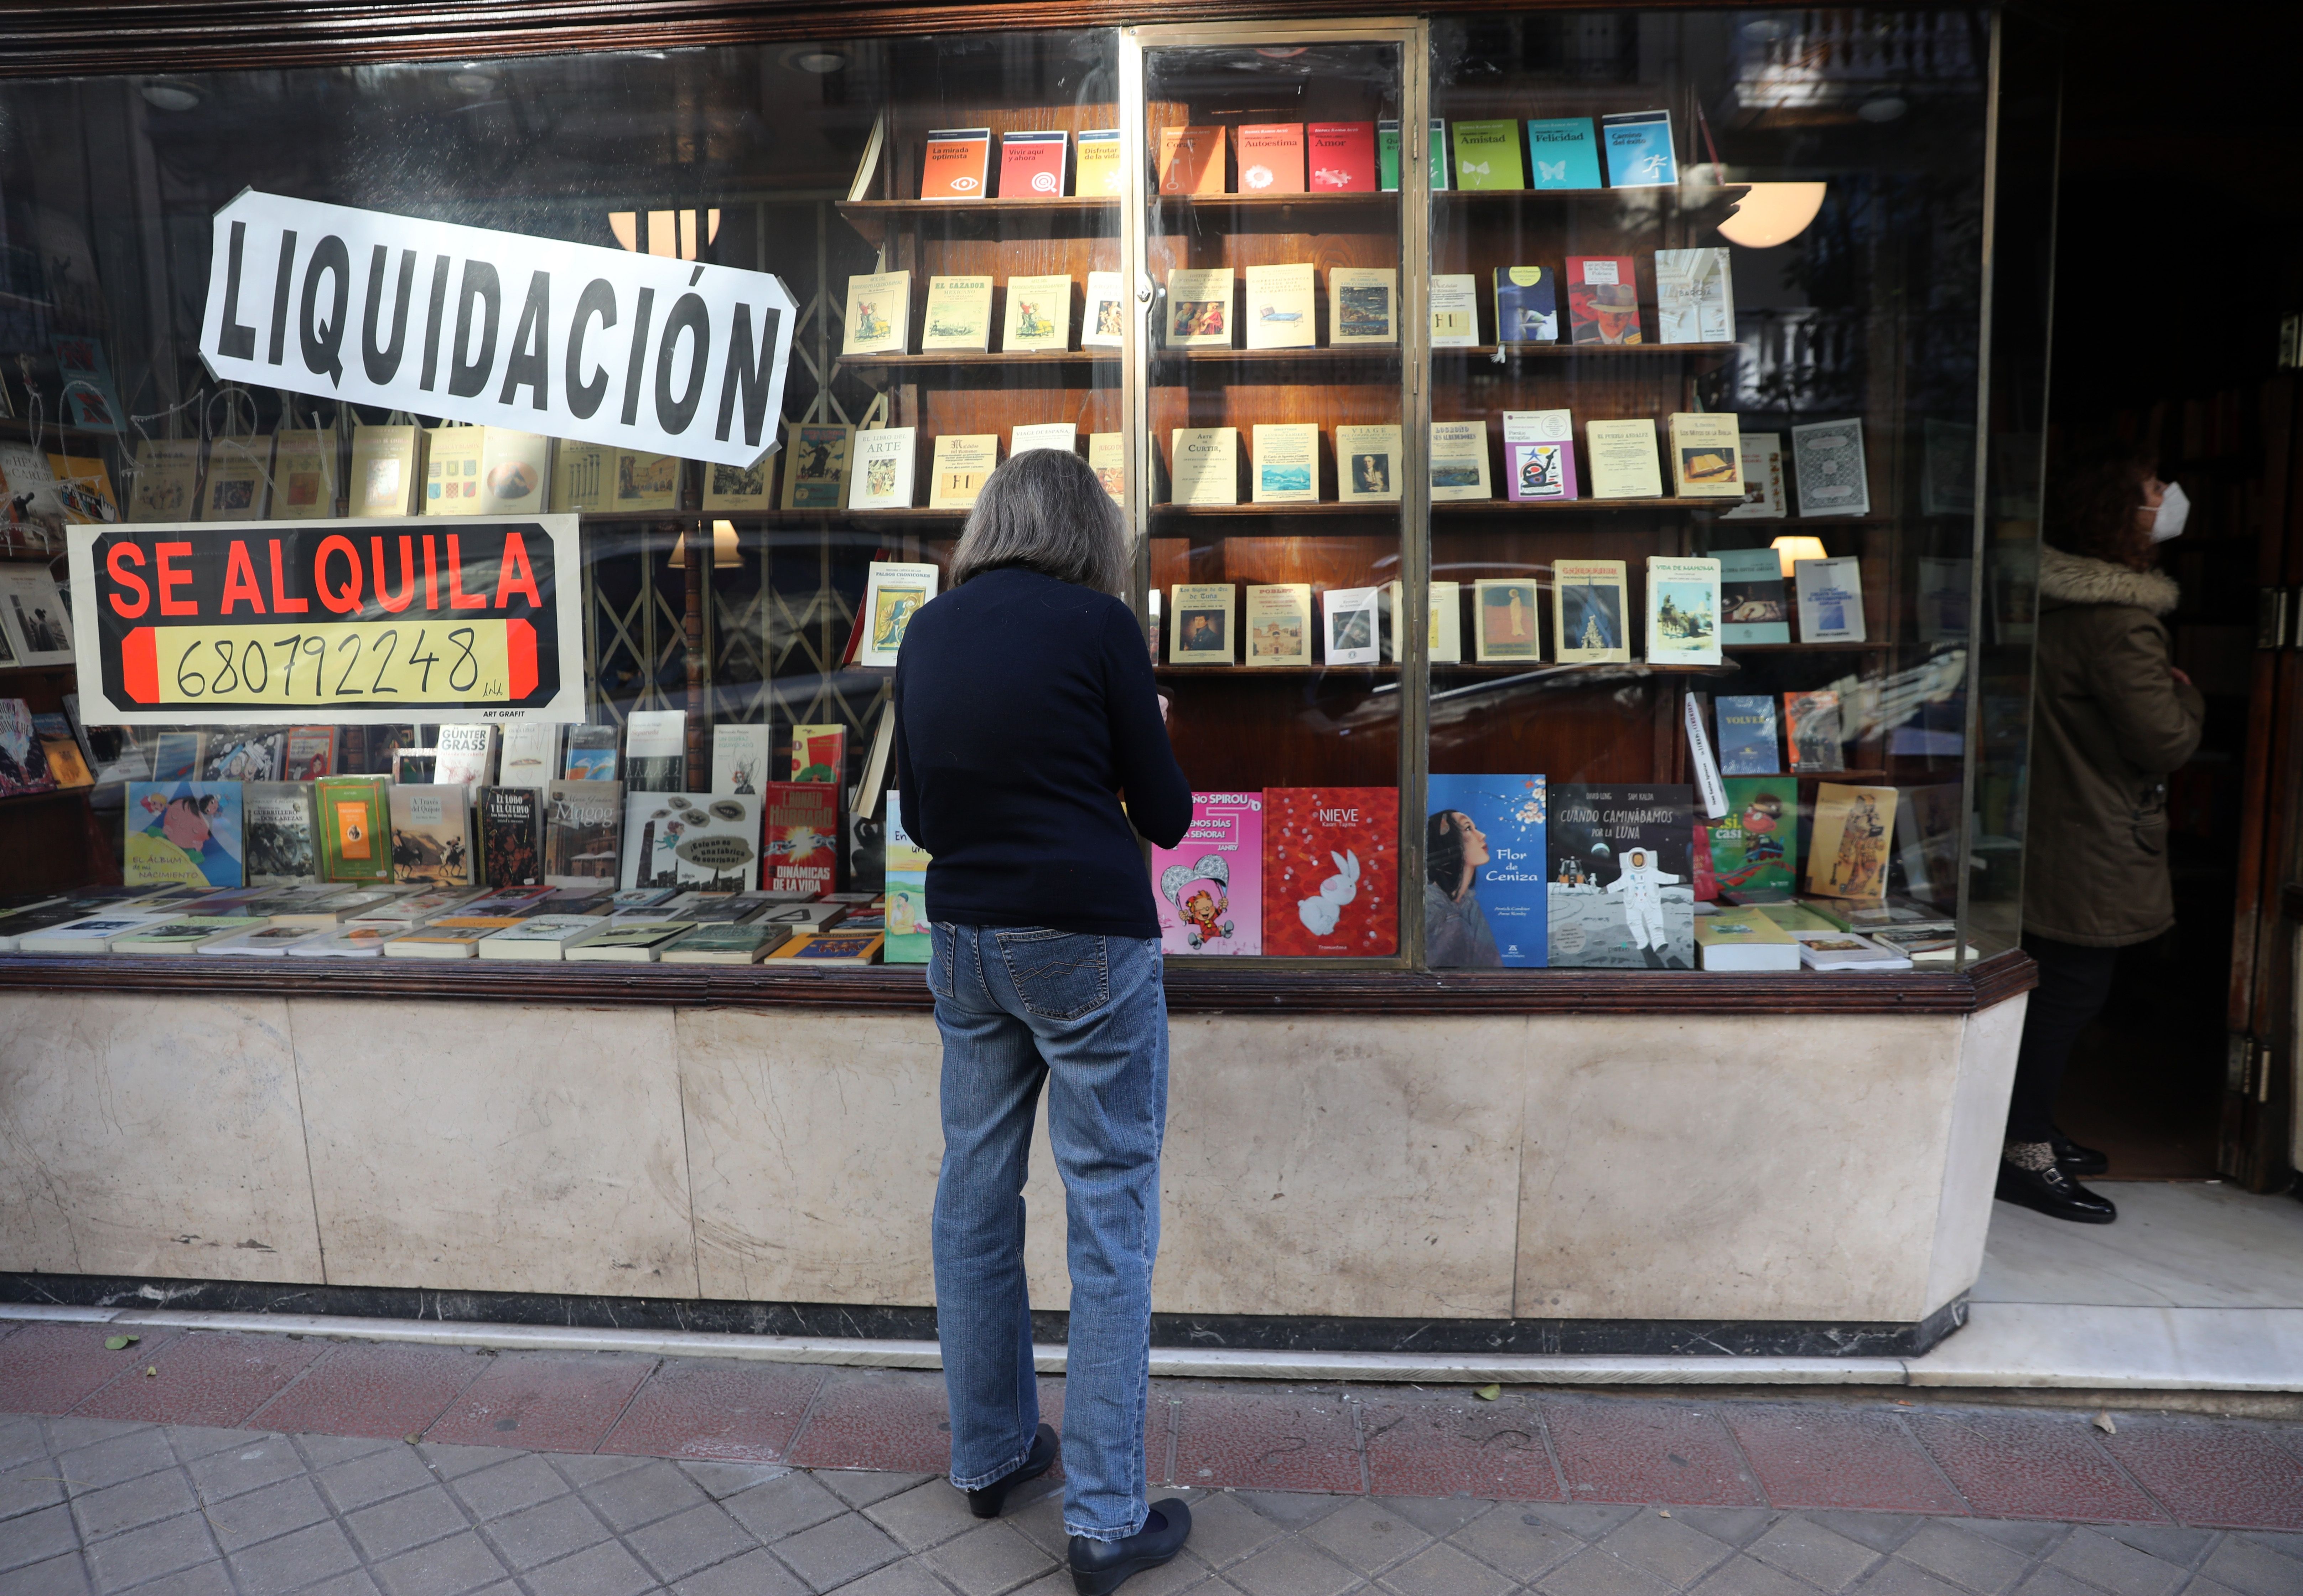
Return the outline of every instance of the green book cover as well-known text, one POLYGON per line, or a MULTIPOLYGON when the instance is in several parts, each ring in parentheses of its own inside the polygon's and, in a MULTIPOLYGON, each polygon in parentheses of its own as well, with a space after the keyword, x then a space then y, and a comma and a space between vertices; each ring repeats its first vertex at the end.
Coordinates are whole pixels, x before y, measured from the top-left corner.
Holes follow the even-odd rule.
POLYGON ((1796 884, 1799 850, 1796 780, 1787 776, 1725 779, 1726 815, 1703 823, 1709 832, 1712 873, 1720 891, 1725 892, 1791 891, 1796 884))
MULTIPOLYGON (((1397 191, 1400 185, 1401 145, 1399 125, 1396 119, 1378 122, 1378 148, 1379 190, 1389 192, 1397 191)), ((1431 165, 1431 189, 1436 191, 1449 188, 1446 121, 1434 118, 1430 124, 1428 146, 1431 165)))
POLYGON ((323 880, 329 882, 391 882, 392 874, 388 777, 327 777, 315 782, 323 880))
POLYGON ((1522 124, 1516 119, 1456 122, 1454 127, 1455 181, 1464 190, 1519 190, 1527 187, 1522 148, 1522 124))

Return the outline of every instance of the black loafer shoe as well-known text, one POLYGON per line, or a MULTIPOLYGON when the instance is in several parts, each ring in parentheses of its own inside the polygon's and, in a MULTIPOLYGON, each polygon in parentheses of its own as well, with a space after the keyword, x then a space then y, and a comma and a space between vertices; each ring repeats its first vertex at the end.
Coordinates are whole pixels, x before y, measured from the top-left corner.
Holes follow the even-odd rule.
POLYGON ((2034 1171, 2003 1161, 1999 1168, 1995 1197, 2058 1219, 2081 1223, 2109 1224, 2117 1219, 2115 1204, 2077 1183, 2060 1166, 2034 1171))
POLYGON ((1167 1499, 1152 1505, 1143 1528, 1135 1535, 1108 1542, 1075 1535, 1069 1541, 1068 1564, 1078 1596, 1107 1596, 1135 1575, 1168 1563, 1181 1551, 1191 1532, 1189 1507, 1179 1499, 1167 1499))
POLYGON ((2067 1174, 2075 1178, 2105 1175, 2109 1171, 2110 1162, 2107 1154, 2100 1151, 2079 1145, 2057 1130, 2050 1138, 2057 1165, 2067 1174))
POLYGON ((1059 1455, 1059 1442, 1056 1432, 1047 1423, 1038 1425, 1033 1440, 1024 1462, 1008 1474, 986 1485, 966 1491, 970 1510, 978 1518, 994 1518, 1000 1514, 1009 1494, 1018 1486, 1046 1474, 1059 1455))

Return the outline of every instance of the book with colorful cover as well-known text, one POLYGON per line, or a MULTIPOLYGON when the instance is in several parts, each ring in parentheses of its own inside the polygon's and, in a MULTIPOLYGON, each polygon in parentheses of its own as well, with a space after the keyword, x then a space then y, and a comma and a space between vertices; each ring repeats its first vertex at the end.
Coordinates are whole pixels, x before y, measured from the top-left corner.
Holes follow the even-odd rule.
POLYGON ((1524 265, 1496 267, 1493 277, 1497 343, 1556 342, 1558 338, 1558 310, 1554 274, 1543 266, 1524 265))
POLYGON ((623 887, 664 887, 730 892, 755 890, 760 883, 761 806, 758 798, 627 790, 623 887))
POLYGON ((1726 499, 1739 503, 1744 499, 1740 457, 1740 435, 1734 416, 1713 412, 1674 412, 1666 420, 1675 494, 1684 497, 1726 499))
POLYGON ((1696 918, 1694 931, 1702 968, 1709 972, 1778 973, 1795 971, 1801 967, 1801 950, 1797 941, 1754 908, 1723 908, 1696 918))
POLYGON ((1779 555, 1772 548, 1721 550, 1716 554, 1720 565, 1721 597, 1721 638, 1725 645, 1784 644, 1791 641, 1785 593, 1779 555))
MULTIPOLYGON (((842 354, 850 357, 877 353, 903 353, 907 349, 911 274, 907 269, 885 273, 857 274, 848 278, 848 303, 842 354)), ((786 422, 795 442, 809 429, 806 424, 786 422)), ((784 508, 792 508, 790 467, 787 468, 784 508)), ((849 432, 852 428, 824 426, 822 431, 849 432)))
POLYGON ((1715 702, 1720 768, 1725 776, 1773 775, 1782 771, 1778 749, 1776 705, 1772 696, 1758 695, 1719 696, 1715 702))
POLYGON ((1120 143, 1118 129, 1083 130, 1077 133, 1074 183, 1076 194, 1082 196, 1118 195, 1124 188, 1124 174, 1119 159, 1120 143))
POLYGON ((932 130, 927 131, 922 151, 920 198, 938 200, 979 200, 986 198, 991 133, 989 128, 932 130))
POLYGON ((613 781, 619 778, 618 732, 613 725, 578 724, 569 728, 561 780, 586 781, 613 781))
POLYGON ((1531 578, 1476 578, 1475 583, 1475 659, 1481 663, 1533 663, 1541 660, 1539 584, 1531 578))
POLYGON ((884 937, 878 933, 842 934, 837 931, 826 933, 794 936, 767 956, 771 958, 797 962, 850 965, 870 965, 882 950, 884 937))
POLYGON ((242 784, 236 782, 131 782, 125 784, 125 840, 122 880, 131 885, 240 886, 244 880, 242 784))
POLYGON ((1561 410, 1502 412, 1507 497, 1514 502, 1565 502, 1579 498, 1571 410, 1561 410))
POLYGON ((1329 268, 1330 345, 1395 344, 1398 342, 1397 307, 1397 272, 1393 268, 1337 266, 1329 268))
POLYGON ((1376 125, 1373 122, 1311 122, 1305 127, 1309 190, 1312 192, 1376 191, 1377 186, 1376 125))
POLYGON ((1632 786, 1561 784, 1551 787, 1548 851, 1548 959, 1553 967, 1682 969, 1696 968, 1694 934, 1695 789, 1687 785, 1632 786))
POLYGON ((841 723, 797 724, 792 727, 789 780, 795 782, 841 783, 846 763, 847 727, 841 723))
MULTIPOLYGON (((1400 185, 1402 149, 1399 122, 1395 119, 1383 119, 1375 123, 1379 188, 1383 192, 1396 192, 1400 185)), ((1428 151, 1430 166, 1430 189, 1437 192, 1449 188, 1447 122, 1435 117, 1429 123, 1428 151)))
POLYGON ((392 879, 387 779, 375 776, 326 777, 314 783, 322 879, 333 882, 387 882, 392 879))
POLYGON ((1237 192, 1252 195, 1300 194, 1307 191, 1305 163, 1305 131, 1303 123, 1239 124, 1235 131, 1235 158, 1238 179, 1237 192))
POLYGON ((475 881, 468 790, 462 783, 393 784, 390 791, 393 878, 397 882, 445 888, 469 887, 475 881))
POLYGON ((887 797, 884 873, 883 963, 926 965, 932 954, 932 935, 926 899, 926 874, 932 857, 904 829, 900 792, 890 790, 887 797))
POLYGON ((544 793, 543 787, 484 786, 477 790, 478 826, 482 862, 486 882, 494 887, 524 887, 544 885, 543 849, 544 793))
POLYGON ((1578 345, 1607 344, 1636 344, 1643 342, 1637 291, 1636 265, 1632 257, 1569 257, 1566 263, 1568 305, 1573 342, 1578 345))
POLYGON ((1182 955, 1253 955, 1262 952, 1262 904, 1263 794, 1257 792, 1194 794, 1192 823, 1176 849, 1153 849, 1151 869, 1159 895, 1158 909, 1163 952, 1182 955))
POLYGON ((772 890, 802 891, 817 899, 835 890, 840 829, 840 790, 837 785, 816 782, 768 783, 765 791, 765 854, 762 883, 772 890))
POLYGON ((1586 117, 1529 119, 1525 124, 1531 164, 1531 187, 1538 190, 1595 190, 1602 187, 1598 144, 1591 120, 1586 117))
POLYGON ((787 423, 780 502, 784 509, 839 511, 844 505, 855 428, 851 426, 807 423, 787 423))
POLYGON ((1809 895, 1861 905, 1876 905, 1884 901, 1898 797, 1894 788, 1844 785, 1825 781, 1818 786, 1814 809, 1813 836, 1805 872, 1809 895))
POLYGON ((1631 659, 1626 562, 1617 560, 1577 560, 1562 558, 1553 562, 1555 646, 1556 657, 1562 663, 1622 663, 1631 659))
POLYGON ((335 727, 325 725, 289 727, 285 747, 283 781, 309 783, 333 773, 335 727))
POLYGON ((1262 880, 1264 904, 1262 940, 1264 953, 1285 957, 1389 957, 1398 946, 1398 790, 1388 788, 1274 788, 1264 791, 1262 880))
POLYGON ((1226 193, 1226 130, 1220 125, 1204 126, 1171 126, 1160 129, 1158 154, 1159 189, 1162 194, 1207 195, 1226 193))
POLYGON ((998 197, 1008 199, 1050 199, 1064 197, 1070 136, 1062 130, 1008 131, 1001 134, 1001 156, 998 197))
POLYGON ((1002 351, 1059 351, 1068 350, 1071 322, 1072 278, 1067 274, 1013 275, 1007 282, 1001 342, 1002 351))
POLYGON ((1797 784, 1794 778, 1780 775, 1757 778, 1726 778, 1727 814, 1717 819, 1698 818, 1708 841, 1712 875, 1717 891, 1728 894, 1767 894, 1788 897, 1796 886, 1799 860, 1797 784))
POLYGON ((1548 781, 1541 774, 1475 775, 1433 773, 1428 779, 1425 832, 1427 947, 1434 967, 1542 967, 1548 963, 1548 781))
POLYGON ((0 698, 0 797, 52 791, 56 784, 48 764, 46 747, 28 702, 21 698, 0 698))

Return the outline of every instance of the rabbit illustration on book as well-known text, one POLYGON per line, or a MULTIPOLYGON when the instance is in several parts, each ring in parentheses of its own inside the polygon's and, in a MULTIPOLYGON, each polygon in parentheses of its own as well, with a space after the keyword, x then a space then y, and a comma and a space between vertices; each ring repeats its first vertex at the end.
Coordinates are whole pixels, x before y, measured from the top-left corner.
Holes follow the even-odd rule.
POLYGON ((1335 932, 1342 907, 1354 900, 1362 867, 1354 851, 1330 855, 1339 872, 1321 883, 1318 895, 1300 900, 1296 908, 1300 921, 1315 935, 1325 936, 1335 932))

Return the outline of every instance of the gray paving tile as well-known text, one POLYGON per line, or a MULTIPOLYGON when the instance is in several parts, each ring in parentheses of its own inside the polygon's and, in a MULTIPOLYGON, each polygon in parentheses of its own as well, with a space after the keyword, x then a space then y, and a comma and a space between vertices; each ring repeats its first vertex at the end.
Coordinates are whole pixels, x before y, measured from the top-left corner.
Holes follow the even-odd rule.
POLYGON ((1684 1524, 1738 1549, 1746 1546, 1769 1526, 1778 1515, 1770 1509, 1745 1507, 1676 1507, 1667 1509, 1673 1520, 1684 1524))
POLYGON ((2020 1520, 1973 1518, 1958 1520, 1963 1527, 2027 1556, 2037 1557, 2042 1555, 2067 1533, 2068 1525, 2059 1523, 2020 1520))
POLYGON ((1793 1575, 1830 1593, 1845 1592, 1879 1559, 1877 1551, 1797 1515, 1786 1515, 1744 1549, 1746 1554, 1774 1568, 1793 1575))
POLYGON ((345 1526, 367 1563, 379 1563, 405 1551, 461 1533, 469 1527, 466 1514, 444 1488, 435 1484, 369 1506, 346 1516, 345 1526))
POLYGON ((387 1450, 414 1451, 404 1440, 367 1437, 339 1437, 300 1433, 295 1440, 313 1469, 319 1470, 387 1450))
POLYGON ((608 1540, 609 1531, 578 1498, 570 1495, 520 1510, 483 1526, 482 1531, 506 1564, 516 1572, 527 1571, 608 1540))
POLYGON ((85 1596, 93 1589, 80 1557, 76 1554, 53 1558, 0 1575, 0 1596, 85 1596))
POLYGON ((578 1487, 578 1493, 613 1530, 623 1532, 707 1504, 708 1499, 703 1488, 672 1463, 651 1458, 638 1466, 578 1487))
MULTIPOLYGON (((1064 1524, 1062 1491, 1059 1486, 1054 1492, 1034 1499, 1003 1514, 1001 1521, 1011 1525, 1052 1555, 1061 1557, 1067 1551, 1068 1535, 1064 1524)), ((890 1524, 890 1531, 900 1542, 906 1539, 903 1528, 890 1524)), ((963 1507, 960 1514, 968 1525, 976 1523, 963 1507)), ((1194 1541, 1197 1541, 1196 1507, 1194 1541)), ((907 1499, 898 1497, 891 1500, 900 1503, 907 1499)), ((874 1508, 872 1516, 878 1517, 878 1508, 874 1508)))
POLYGON ((208 1523, 227 1554, 329 1518, 329 1510, 308 1477, 298 1475, 205 1508, 208 1523))
POLYGON ((907 1490, 933 1475, 870 1471, 815 1470, 813 1475, 852 1507, 861 1507, 907 1490))
MULTIPOLYGON (((2214 1530, 2147 1524, 2108 1524, 2093 1526, 2096 1532, 2160 1559, 2187 1569, 2198 1562, 2222 1533, 2214 1530)), ((2303 1537, 2289 1537, 2298 1542, 2299 1555, 2303 1555, 2303 1537)))
POLYGON ((1531 1503, 1522 1505, 1524 1512, 1582 1540, 1595 1543, 1615 1527, 1646 1509, 1630 1505, 1531 1503))
POLYGON ((1302 1538, 1286 1538, 1226 1569, 1226 1579, 1247 1596, 1339 1596, 1364 1583, 1354 1571, 1302 1538))
POLYGON ((435 1485, 439 1478, 416 1448, 402 1444, 326 1465, 316 1476, 320 1488, 337 1511, 346 1513, 414 1490, 435 1485))
POLYGON ((288 1438, 273 1434, 215 1451, 185 1464, 185 1468, 203 1501, 213 1504, 305 1472, 306 1465, 288 1438))
POLYGON ((2202 1575, 2198 1575, 2186 1587, 2182 1596, 2239 1596, 2228 1588, 2202 1575))
MULTIPOLYGON (((839 1588, 839 1596, 950 1596, 949 1589, 930 1574, 917 1558, 907 1558, 869 1574, 839 1588)), ((1070 1592, 1068 1577, 1064 1587, 1070 1592)), ((1128 1586, 1133 1596, 1134 1582, 1128 1586)))
POLYGON ((1546 1596, 1665 1596, 1672 1588, 1647 1572, 1625 1563, 1596 1548, 1587 1548, 1537 1580, 1531 1588, 1546 1596))
POLYGON ((1828 1509, 1806 1511, 1799 1516, 1879 1552, 1889 1552, 1901 1545, 1927 1521, 1913 1514, 1828 1509))
POLYGON ((1370 1499, 1435 1537, 1447 1537, 1495 1507, 1496 1504, 1490 1500, 1460 1496, 1447 1498, 1379 1497, 1370 1499))
POLYGON ((1515 1579, 1527 1581, 1562 1563, 1583 1549, 1583 1541, 1531 1513, 1523 1511, 1519 1504, 1504 1503, 1447 1536, 1447 1541, 1515 1579))
POLYGON ((554 1596, 636 1596, 659 1588, 656 1579, 621 1545, 610 1540, 529 1572, 526 1579, 531 1589, 554 1596))
POLYGON ((88 1547, 85 1552, 97 1588, 106 1592, 120 1591, 185 1567, 215 1559, 220 1554, 200 1515, 190 1514, 132 1531, 88 1547))
POLYGON ((63 1415, 41 1420, 50 1453, 60 1455, 105 1441, 150 1430, 155 1427, 139 1421, 119 1421, 63 1415))
POLYGON ((80 1544, 80 1535, 69 1510, 61 1504, 15 1517, 0 1529, 0 1572, 38 1563, 67 1552, 75 1552, 80 1544))
POLYGON ((1604 1550, 1677 1588, 1690 1584, 1734 1553, 1734 1547, 1691 1526, 1675 1517, 1666 1518, 1653 1511, 1641 1510, 1606 1534, 1598 1543, 1604 1550))
POLYGON ((2294 1596, 2299 1587, 2295 1560, 2258 1543, 2235 1536, 2227 1536, 2200 1566, 2198 1573, 2246 1596, 2294 1596))
POLYGON ((187 1425, 170 1425, 164 1427, 172 1448, 181 1462, 188 1463, 232 1447, 256 1445, 272 1438, 275 1432, 266 1431, 187 1425))
MULTIPOLYGON (((177 1572, 152 1583, 136 1587, 132 1596, 235 1596, 224 1562, 217 1560, 177 1572)), ((323 1596, 328 1587, 323 1585, 309 1596, 323 1596)))
POLYGON ((553 1466, 580 1490, 620 1474, 661 1461, 637 1455, 606 1454, 556 1454, 548 1458, 553 1466))
POLYGON ((2061 1569, 2117 1596, 2170 1596, 2186 1582, 2189 1570, 2085 1526, 2079 1527, 2048 1557, 2047 1566, 2061 1569))
POLYGON ((173 1468, 179 1463, 163 1430, 154 1426, 138 1426, 95 1440, 92 1443, 57 1452, 55 1474, 73 1482, 75 1490, 96 1490, 161 1470, 173 1468))
POLYGON ((529 1454, 450 1479, 449 1489, 481 1522, 487 1522, 569 1494, 572 1489, 541 1457, 529 1454))
MULTIPOLYGON (((931 1480, 898 1495, 883 1499, 865 1510, 865 1515, 909 1550, 919 1551, 964 1533, 984 1522, 974 1517, 963 1494, 941 1479, 931 1480)), ((1003 1516, 1004 1522, 1017 1523, 1031 1504, 1013 1506, 1003 1516)))
POLYGON ((775 1553, 815 1592, 829 1592, 903 1555, 901 1548, 877 1526, 857 1513, 850 1512, 787 1536, 774 1543, 775 1553))
POLYGON ((1430 1546, 1387 1572, 1380 1583, 1403 1596, 1506 1596, 1514 1583, 1443 1541, 1430 1546))
POLYGON ((1746 1554, 1738 1554, 1692 1588, 1694 1596, 1811 1596, 1811 1588, 1746 1554))
POLYGON ((1894 1556, 1980 1596, 1995 1596, 2012 1588, 2029 1566, 2029 1558, 1995 1541, 1979 1536, 1944 1520, 1930 1519, 1911 1535, 1897 1550, 1894 1556))
POLYGON ((717 1504, 699 1500, 694 1507, 628 1533, 624 1541, 661 1580, 669 1582, 754 1550, 757 1541, 717 1504))
POLYGON ((2265 1530, 2238 1532, 2249 1541, 2270 1548, 2299 1561, 2303 1561, 2303 1533, 2276 1532, 2265 1530))
POLYGON ((197 1504, 189 1482, 181 1469, 172 1467, 93 1491, 74 1493, 70 1506, 84 1538, 92 1541, 192 1510, 197 1504))
POLYGON ((339 1525, 327 1521, 244 1550, 229 1558, 235 1582, 245 1596, 282 1596, 359 1566, 359 1558, 339 1525))
POLYGON ((1963 1590, 1899 1559, 1890 1558, 1855 1585, 1856 1596, 1967 1596, 1963 1590))
MULTIPOLYGON (((377 1596, 378 1588, 372 1577, 363 1570, 356 1569, 326 1580, 300 1592, 297 1596, 377 1596)), ((140 1590, 132 1596, 147 1596, 140 1590)))
POLYGON ((763 1542, 772 1542, 829 1520, 848 1510, 840 1499, 807 1473, 795 1472, 723 1499, 721 1505, 734 1518, 763 1542))
POLYGON ((28 1460, 46 1457, 48 1454, 47 1440, 42 1425, 35 1415, 0 1415, 0 1468, 5 1468, 28 1460))
POLYGON ((1388 1506, 1365 1499, 1352 1499, 1331 1513, 1312 1522, 1303 1533, 1360 1574, 1371 1576, 1423 1550, 1434 1537, 1388 1506))
POLYGON ((806 1588, 767 1550, 758 1550, 691 1575, 671 1586, 674 1596, 806 1596, 806 1588))
POLYGON ((504 1462, 530 1455, 514 1449, 425 1442, 415 1448, 442 1478, 451 1479, 504 1462))
POLYGON ((2100 1596, 2100 1592, 2057 1569, 2043 1566, 2034 1572, 2017 1587, 2016 1596, 2100 1596))
POLYGON ((675 1465, 715 1500, 736 1496, 758 1485, 789 1475, 794 1472, 789 1465, 714 1462, 684 1462, 675 1465))
POLYGON ((927 1565, 965 1596, 994 1596, 1047 1573, 1058 1561, 1047 1550, 1009 1525, 994 1521, 943 1542, 924 1556, 927 1565))
POLYGON ((1351 1498, 1327 1493, 1270 1490, 1238 1490, 1228 1493, 1265 1517, 1286 1529, 1301 1530, 1336 1511, 1351 1498))
POLYGON ((458 1596, 502 1579, 507 1572, 502 1561, 476 1532, 468 1531, 375 1566, 371 1570, 386 1596, 458 1596))
POLYGON ((1192 1501, 1193 1530, 1188 1543, 1194 1555, 1214 1569, 1224 1569, 1277 1541, 1282 1533, 1279 1527, 1236 1499, 1232 1493, 1221 1493, 1192 1501))

